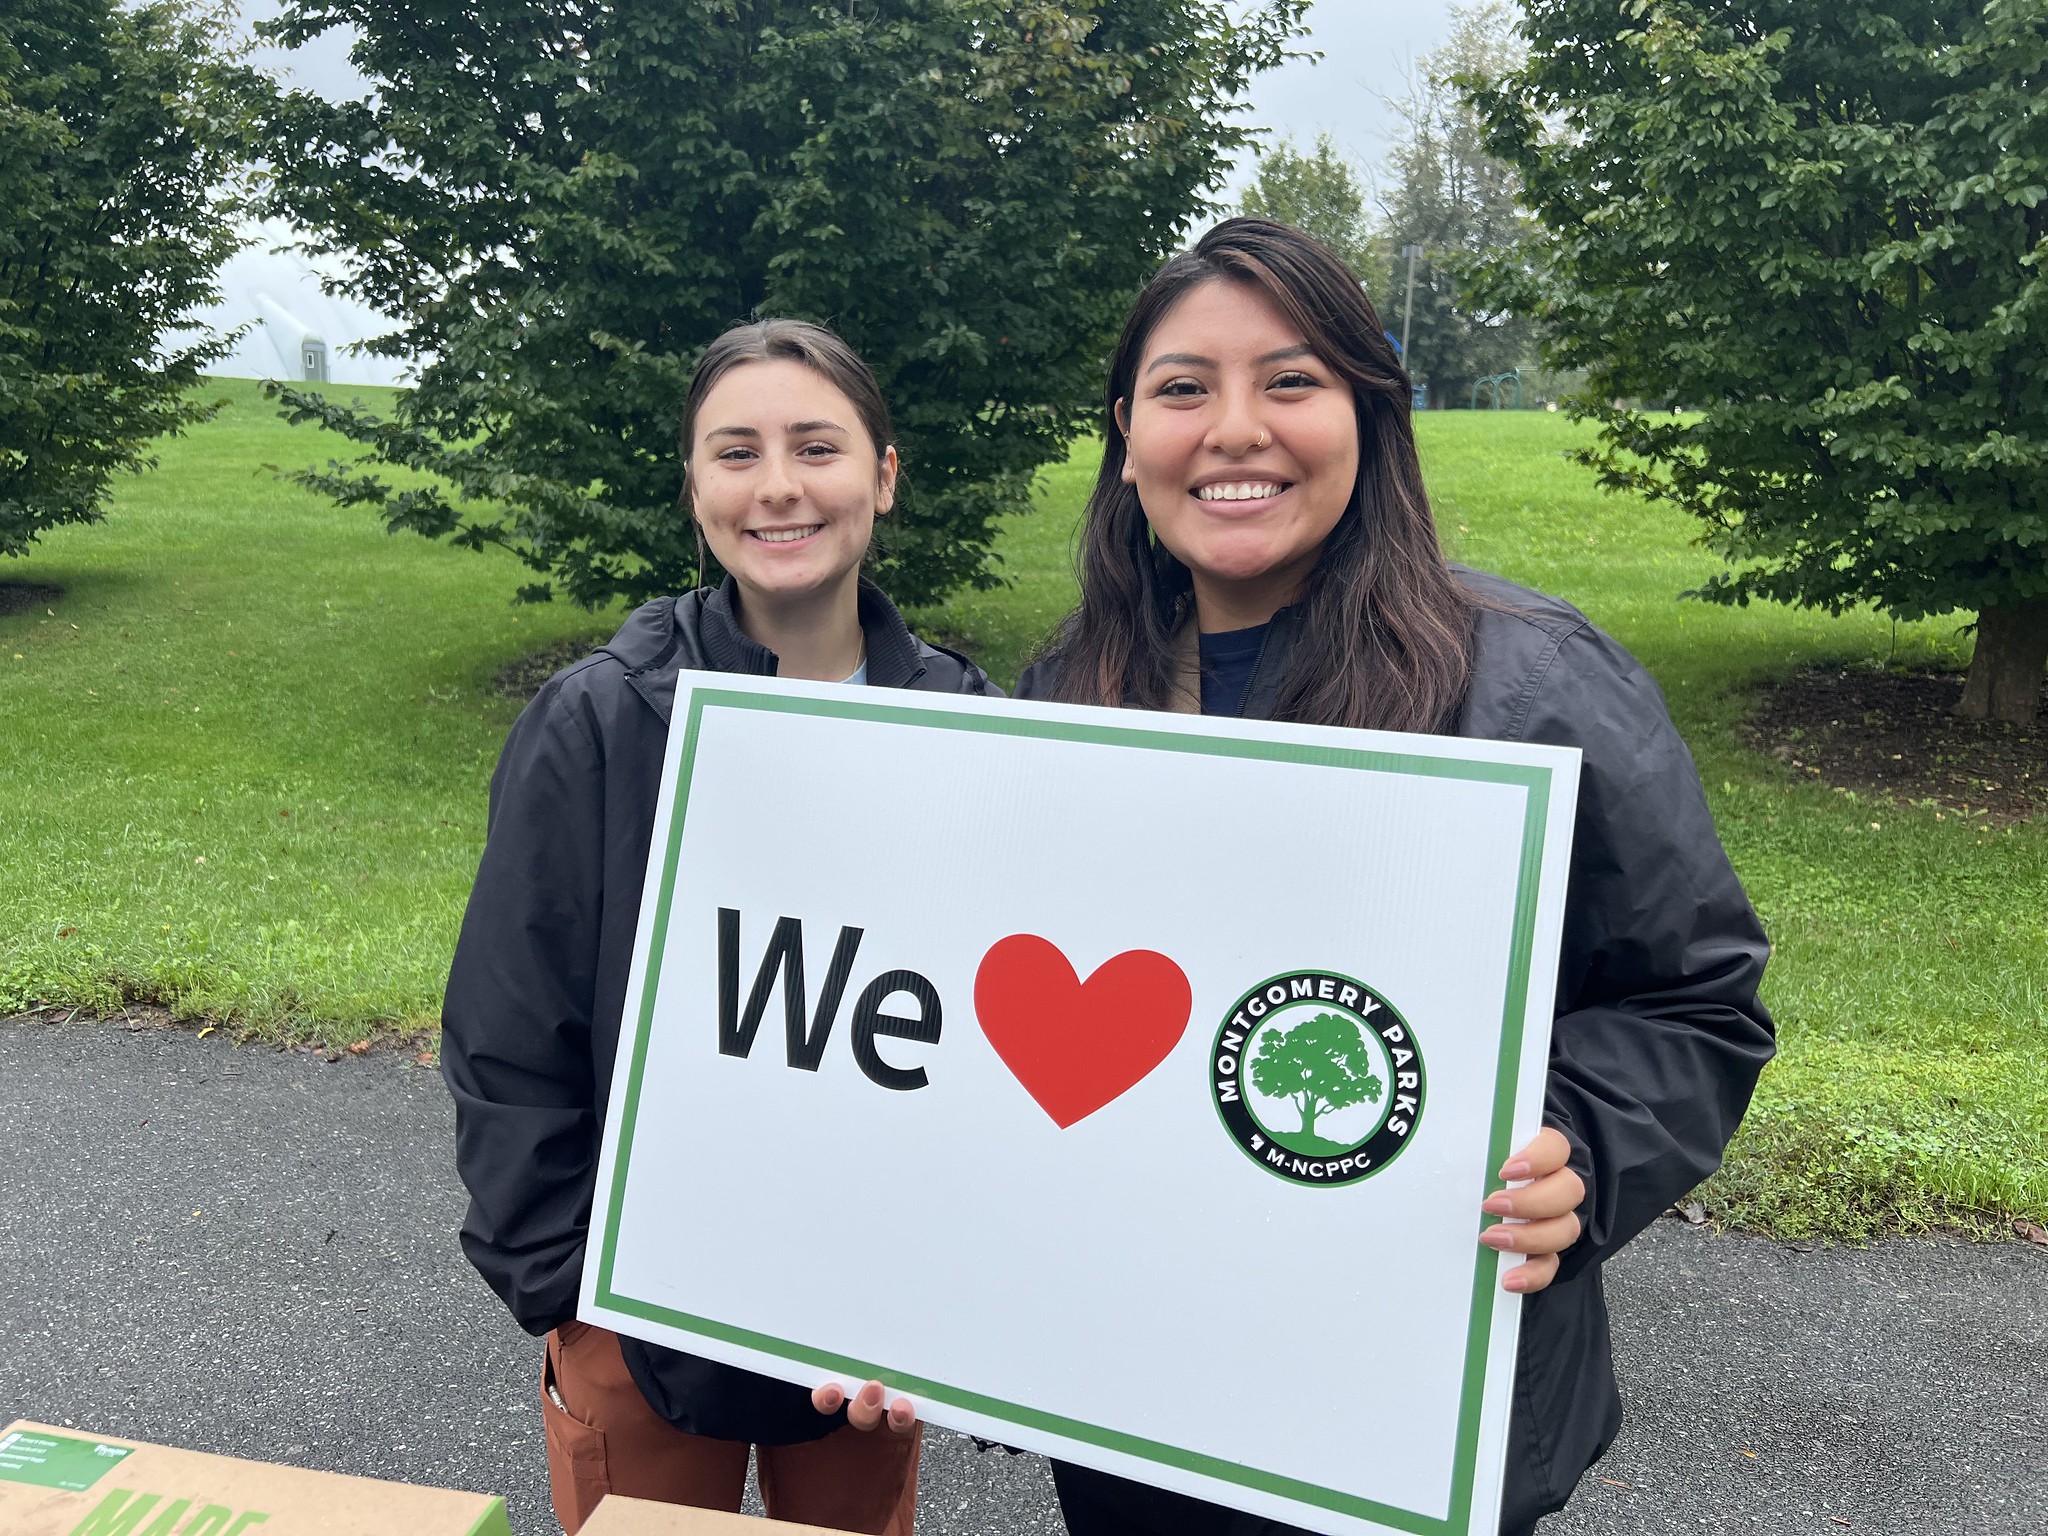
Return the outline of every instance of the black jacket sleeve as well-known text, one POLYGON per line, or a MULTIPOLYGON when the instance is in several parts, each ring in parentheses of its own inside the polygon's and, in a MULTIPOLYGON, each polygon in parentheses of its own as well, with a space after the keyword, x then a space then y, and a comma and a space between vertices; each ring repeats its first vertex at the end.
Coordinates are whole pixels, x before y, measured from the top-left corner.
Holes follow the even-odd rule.
POLYGON ((457 1111, 457 1166, 472 1199, 460 1236, 465 1253, 525 1329, 538 1335, 574 1316, 600 1140, 591 1047, 602 898, 603 760, 582 707, 555 681, 522 714, 508 740, 492 782, 488 840, 458 942, 444 1004, 442 1068, 457 1111))
POLYGON ((1610 1256, 1717 1167, 1774 1047, 1773 1023, 1757 998, 1769 944, 1719 842, 1695 768, 1652 678, 1620 646, 1588 624, 1566 638, 1533 695, 1524 740, 1580 747, 1583 756, 1544 1117, 1572 1143, 1572 1164, 1587 1183, 1580 1240, 1562 1256, 1560 1280, 1610 1256))

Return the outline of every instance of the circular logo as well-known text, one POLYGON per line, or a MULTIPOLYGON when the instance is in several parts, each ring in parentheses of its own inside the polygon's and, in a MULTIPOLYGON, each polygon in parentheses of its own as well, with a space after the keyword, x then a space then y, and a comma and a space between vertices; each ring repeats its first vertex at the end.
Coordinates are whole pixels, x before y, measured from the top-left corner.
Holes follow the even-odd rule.
POLYGON ((1354 979, 1334 972, 1302 971, 1273 977, 1243 994, 1224 1019, 1211 1050, 1212 1090, 1223 1124, 1247 1155, 1272 1174, 1299 1183, 1328 1186, 1354 1183, 1381 1171, 1408 1144, 1421 1117, 1425 1094, 1424 1064, 1413 1032, 1383 997, 1354 979))

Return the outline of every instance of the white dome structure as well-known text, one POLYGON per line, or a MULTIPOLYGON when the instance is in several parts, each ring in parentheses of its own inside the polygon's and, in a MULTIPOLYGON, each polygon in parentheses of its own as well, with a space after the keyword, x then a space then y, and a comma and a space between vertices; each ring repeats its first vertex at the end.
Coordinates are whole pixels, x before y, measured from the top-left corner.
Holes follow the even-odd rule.
POLYGON ((243 328, 230 354, 208 370, 220 376, 301 382, 318 381, 347 385, 392 385, 405 382, 409 366, 400 360, 351 354, 351 344, 395 330, 397 322, 361 303, 321 291, 321 274, 332 266, 280 248, 290 236, 287 227, 268 222, 252 230, 252 244, 225 263, 219 275, 222 302, 198 318, 217 332, 243 328))

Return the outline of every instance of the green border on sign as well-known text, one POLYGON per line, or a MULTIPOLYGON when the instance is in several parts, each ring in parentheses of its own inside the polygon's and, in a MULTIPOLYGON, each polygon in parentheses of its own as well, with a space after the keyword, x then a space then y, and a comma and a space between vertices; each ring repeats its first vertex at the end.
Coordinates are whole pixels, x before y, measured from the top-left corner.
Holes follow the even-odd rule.
POLYGON ((1514 785, 1527 792, 1490 1140, 1489 1168, 1498 1167, 1510 1153, 1516 1072, 1519 1063, 1552 773, 1545 767, 1460 760, 1389 751, 1200 735, 1124 724, 1098 724, 930 709, 912 704, 701 688, 693 690, 684 722, 680 762, 618 1139, 605 1242, 599 1256, 596 1301, 616 1312, 858 1379, 880 1379, 913 1396, 1420 1535, 1460 1536, 1468 1529, 1499 1254, 1477 1242, 1449 1512, 1441 1519, 911 1375, 882 1363, 859 1360, 620 1295, 613 1288, 615 1254, 651 1026, 702 719, 711 707, 858 720, 881 724, 1082 742, 1097 745, 1514 785))

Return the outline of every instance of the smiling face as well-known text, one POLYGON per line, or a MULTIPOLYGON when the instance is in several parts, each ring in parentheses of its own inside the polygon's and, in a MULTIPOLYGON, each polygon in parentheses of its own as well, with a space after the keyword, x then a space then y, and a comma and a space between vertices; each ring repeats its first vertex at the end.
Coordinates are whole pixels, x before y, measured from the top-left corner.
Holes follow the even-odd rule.
POLYGON ((1325 541, 1353 496, 1359 469, 1359 434, 1352 389, 1262 291, 1220 278, 1195 287, 1163 314, 1144 344, 1131 394, 1117 405, 1128 443, 1123 479, 1134 486, 1156 538, 1191 571, 1202 631, 1232 630, 1261 624, 1298 595, 1325 541))
POLYGON ((739 364, 716 381, 697 408, 690 448, 690 504, 709 548, 741 587, 743 603, 770 604, 827 598, 855 583, 872 534, 874 518, 892 507, 898 462, 893 446, 877 452, 852 401, 820 373, 794 360, 772 359, 739 364))

